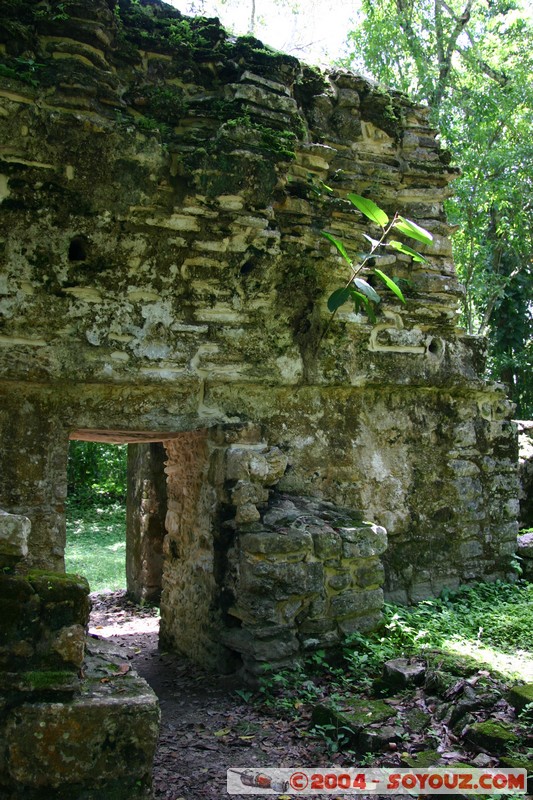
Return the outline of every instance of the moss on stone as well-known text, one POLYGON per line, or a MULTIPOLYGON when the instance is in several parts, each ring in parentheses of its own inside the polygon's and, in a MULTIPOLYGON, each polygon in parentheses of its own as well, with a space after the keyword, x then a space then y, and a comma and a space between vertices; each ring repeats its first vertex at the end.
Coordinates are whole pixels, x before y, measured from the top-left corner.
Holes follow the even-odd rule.
POLYGON ((76 673, 64 671, 43 671, 37 670, 28 672, 22 674, 20 681, 30 689, 35 691, 49 689, 58 689, 71 686, 76 673))
POLYGON ((519 742, 519 737, 508 723, 492 720, 486 720, 486 721, 473 724, 467 732, 466 737, 471 743, 486 750, 500 754, 519 742))
POLYGON ((332 705, 326 704, 317 705, 313 710, 312 721, 314 725, 323 726, 333 726, 339 729, 352 732, 352 738, 357 738, 359 732, 372 724, 383 722, 388 719, 395 713, 391 707, 381 700, 367 700, 355 698, 352 702, 350 708, 339 710, 332 705))
POLYGON ((533 703, 533 682, 521 685, 516 685, 510 688, 508 695, 508 701, 518 712, 522 711, 526 706, 533 703))
POLYGON ((424 750, 426 751, 421 751, 412 755, 402 755, 402 762, 409 767, 425 769, 436 765, 440 758, 440 753, 436 750, 424 750))
POLYGON ((90 590, 86 578, 76 574, 67 574, 51 572, 46 570, 32 570, 26 574, 26 578, 30 584, 43 600, 45 603, 71 600, 85 602, 90 590))
POLYGON ((406 721, 411 730, 418 733, 422 732, 426 728, 427 728, 431 721, 431 716, 429 713, 425 712, 418 708, 414 708, 410 710, 406 716, 406 721))

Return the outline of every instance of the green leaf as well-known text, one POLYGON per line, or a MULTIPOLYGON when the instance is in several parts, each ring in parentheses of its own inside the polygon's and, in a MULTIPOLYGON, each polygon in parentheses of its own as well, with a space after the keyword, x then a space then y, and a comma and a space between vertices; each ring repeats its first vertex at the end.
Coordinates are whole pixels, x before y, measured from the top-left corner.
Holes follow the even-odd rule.
POLYGON ((372 201, 357 194, 352 193, 347 196, 349 201, 368 218, 382 227, 386 226, 389 221, 388 215, 372 201))
POLYGON ((321 234, 333 244, 337 249, 351 267, 352 262, 345 249, 344 245, 332 235, 324 231, 321 231, 321 234))
POLYGON ((333 313, 350 298, 350 287, 343 287, 338 289, 337 289, 332 293, 328 299, 327 304, 328 310, 333 313))
POLYGON ((379 277, 394 294, 404 303, 406 302, 403 294, 399 286, 395 282, 379 269, 374 269, 374 273, 379 277))
POLYGON ((388 241, 387 245, 401 252, 410 256, 414 261, 419 262, 427 262, 427 259, 420 254, 416 251, 408 246, 396 240, 388 241))
POLYGON ((376 322, 376 316, 373 302, 370 301, 368 297, 361 293, 353 289, 352 290, 351 294, 354 301, 354 309, 355 313, 359 313, 362 304, 364 306, 363 310, 368 316, 371 322, 374 323, 376 322))
POLYGON ((394 227, 404 234, 427 245, 432 245, 433 241, 433 235, 426 230, 409 219, 399 216, 398 219, 400 221, 394 223, 394 227))
POLYGON ((381 302, 381 298, 373 288, 363 279, 358 278, 354 278, 352 283, 357 289, 357 290, 371 301, 377 304, 381 302))

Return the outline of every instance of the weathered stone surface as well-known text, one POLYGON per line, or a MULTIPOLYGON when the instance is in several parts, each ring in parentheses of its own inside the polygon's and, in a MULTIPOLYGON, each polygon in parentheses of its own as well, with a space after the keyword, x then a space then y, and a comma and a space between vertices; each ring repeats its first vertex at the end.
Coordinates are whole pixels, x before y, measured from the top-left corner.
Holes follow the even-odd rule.
POLYGON ((350 738, 352 745, 359 746, 363 743, 370 748, 381 749, 383 741, 376 730, 371 731, 370 725, 379 724, 381 729, 385 731, 385 739, 389 734, 394 738, 395 734, 383 723, 390 719, 395 713, 393 709, 381 700, 364 700, 354 699, 341 710, 329 704, 319 704, 313 708, 311 721, 313 725, 322 726, 331 726, 350 738), (364 731, 365 736, 364 741, 362 737, 364 731))
MULTIPOLYGON (((502 389, 482 383, 484 345, 455 328, 459 290, 450 256, 449 230, 442 207, 454 174, 422 109, 341 70, 325 78, 291 58, 246 39, 233 41, 215 21, 186 20, 170 6, 121 2, 113 13, 105 0, 81 0, 59 20, 23 0, 5 7, 6 37, 1 54, 0 135, 11 147, 0 159, 0 209, 6 237, 1 256, 0 307, 5 322, 0 339, 0 436, 6 467, 1 474, 0 503, 5 510, 31 519, 28 560, 35 566, 63 569, 65 481, 68 439, 97 431, 109 441, 158 441, 227 424, 255 427, 254 445, 238 436, 225 444, 249 451, 231 479, 248 484, 224 488, 221 506, 234 500, 233 521, 238 525, 258 522, 273 483, 290 493, 323 497, 340 507, 355 507, 387 529, 392 543, 384 555, 388 589, 411 599, 433 592, 445 565, 450 583, 507 574, 516 511, 515 442, 502 389), (373 324, 344 306, 321 339, 330 316, 325 303, 335 284, 339 255, 315 230, 326 229, 358 250, 371 227, 345 198, 351 190, 367 192, 390 214, 397 210, 428 228, 436 241, 426 264, 410 263, 398 253, 387 267, 417 290, 404 307, 384 291, 382 316, 373 324), (336 196, 317 196, 311 184, 334 183, 336 196), (37 65, 30 76, 16 59, 23 52, 37 65)), ((203 607, 213 600, 208 579, 204 599, 195 598, 203 607)), ((347 555, 354 558, 357 542, 344 542, 347 555)))
POLYGON ((65 663, 77 667, 81 667, 84 658, 85 636, 85 628, 80 625, 73 625, 68 627, 63 627, 55 636, 51 644, 51 649, 57 653, 65 663))
POLYGON ((312 551, 312 538, 310 533, 299 531, 292 531, 289 533, 277 533, 266 531, 259 531, 254 533, 246 534, 240 537, 240 544, 243 551, 252 554, 262 554, 269 555, 295 553, 300 553, 304 554, 312 551))
POLYGON ((145 682, 132 673, 114 678, 120 691, 116 693, 112 678, 106 683, 102 683, 97 675, 93 675, 88 663, 85 691, 68 702, 46 702, 22 704, 10 713, 5 731, 8 744, 6 762, 9 778, 24 791, 35 789, 48 789, 51 794, 57 789, 70 787, 71 797, 82 796, 87 789, 118 799, 148 797, 151 780, 151 765, 158 733, 159 711, 156 697, 145 682))
POLYGON ((510 725, 506 723, 490 720, 474 723, 466 732, 465 737, 470 743, 477 747, 488 750, 493 753, 503 755, 507 749, 518 742, 519 738, 510 725))
POLYGON ((331 599, 331 612, 334 617, 340 617, 351 616, 355 614, 363 614, 371 610, 381 608, 383 600, 383 593, 381 589, 356 592, 346 592, 336 596, 331 599))
POLYGON ((165 521, 167 506, 166 476, 164 470, 166 452, 161 442, 130 444, 128 448, 126 527, 126 573, 128 594, 137 602, 160 602, 163 564, 163 541, 166 534, 165 521))
POLYGON ((533 683, 527 683, 522 685, 518 684, 510 688, 508 695, 508 702, 515 708, 517 712, 521 712, 525 707, 526 705, 533 704, 533 683))
POLYGON ((520 512, 520 523, 522 528, 533 528, 533 421, 517 421, 518 430, 519 448, 520 512))
POLYGON ((28 539, 31 528, 31 521, 26 517, 5 512, 0 509, 0 566, 5 567, 11 567, 25 558, 28 554, 28 539))
POLYGON ((383 680, 392 687, 397 688, 406 688, 409 686, 414 686, 421 685, 424 681, 426 670, 425 664, 418 662, 414 662, 402 658, 386 661, 383 666, 383 680))
POLYGON ((522 571, 522 577, 526 580, 533 582, 533 532, 523 534, 517 538, 517 556, 519 557, 522 571))
POLYGON ((57 574, 40 571, 32 571, 25 575, 10 575, 0 574, 0 596, 2 607, 2 624, 0 628, 0 670, 11 676, 7 682, 18 683, 14 673, 18 669, 35 672, 41 670, 56 672, 71 669, 77 670, 82 662, 86 626, 88 621, 90 605, 88 596, 89 588, 86 580, 76 575, 57 574))

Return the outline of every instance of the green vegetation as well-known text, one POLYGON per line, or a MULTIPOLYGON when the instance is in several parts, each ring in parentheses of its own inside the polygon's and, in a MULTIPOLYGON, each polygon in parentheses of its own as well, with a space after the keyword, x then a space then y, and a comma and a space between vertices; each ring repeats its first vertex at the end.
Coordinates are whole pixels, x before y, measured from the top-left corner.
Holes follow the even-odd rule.
MULTIPOLYGON (((353 302, 355 313, 365 312, 373 323, 376 319, 376 310, 381 302, 381 298, 377 291, 360 275, 370 261, 381 248, 389 247, 408 256, 415 261, 422 262, 427 261, 422 255, 404 243, 394 239, 389 239, 389 234, 395 231, 426 246, 432 246, 433 236, 422 227, 396 213, 391 221, 386 213, 371 200, 351 192, 346 198, 380 230, 379 239, 375 239, 363 233, 363 237, 370 243, 371 248, 368 254, 361 259, 360 263, 354 262, 347 253, 343 243, 327 232, 322 232, 323 236, 334 245, 348 265, 351 273, 345 285, 335 290, 328 299, 328 308, 334 315, 340 306, 347 302, 353 302)), ((401 302, 406 303, 403 294, 397 282, 375 267, 372 271, 401 302)), ((324 189, 331 190, 324 185, 324 189)))
POLYGON ((120 505, 111 505, 89 508, 70 505, 67 522, 67 545, 65 555, 67 573, 79 573, 87 578, 92 592, 108 589, 113 590, 124 589, 126 585, 125 572, 125 507, 120 505))
POLYGON ((324 696, 335 697, 346 693, 364 695, 379 690, 383 663, 389 659, 415 657, 424 659, 430 668, 438 672, 441 683, 452 684, 457 677, 472 674, 481 669, 489 670, 501 681, 533 680, 533 645, 530 637, 533 626, 533 585, 520 581, 515 584, 477 584, 439 598, 424 601, 413 607, 386 605, 383 624, 377 632, 350 635, 340 650, 331 654, 319 649, 296 672, 278 673, 264 678, 260 692, 268 705, 293 709, 324 696))
POLYGON ((351 54, 343 63, 358 72, 362 68, 386 86, 396 89, 431 107, 431 122, 440 129, 445 144, 463 173, 454 183, 454 197, 446 204, 450 221, 459 227, 454 237, 454 255, 459 274, 466 288, 462 318, 468 333, 488 334, 491 350, 489 364, 492 376, 507 383, 512 401, 517 402, 517 418, 526 419, 533 414, 533 310, 530 302, 533 288, 533 235, 529 221, 533 200, 531 127, 533 119, 533 25, 522 0, 497 0, 484 4, 465 0, 406 2, 399 0, 363 0, 359 24, 348 36, 351 54))
POLYGON ((517 681, 533 681, 533 648, 530 634, 533 624, 533 585, 520 582, 513 584, 477 584, 409 608, 386 605, 383 626, 372 634, 352 634, 337 651, 318 650, 295 670, 264 675, 256 696, 240 695, 243 700, 260 704, 275 716, 289 716, 299 735, 310 739, 330 757, 335 756, 337 763, 386 766, 392 750, 400 755, 402 766, 436 766, 441 758, 443 737, 453 732, 455 765, 467 766, 481 746, 501 759, 501 765, 531 768, 530 714, 533 704, 527 704, 531 684, 517 685, 517 681), (419 668, 420 681, 404 684, 383 670, 384 663, 393 659, 410 659, 393 665, 412 664, 419 668), (508 698, 516 712, 505 705, 508 698))
POLYGON ((70 507, 89 507, 109 505, 125 502, 127 489, 127 445, 109 445, 95 442, 73 441, 70 444, 67 471, 68 494, 70 507))
POLYGON ((91 592, 107 589, 116 590, 126 588, 125 569, 125 505, 127 489, 127 445, 111 445, 94 442, 72 441, 70 445, 67 473, 68 492, 67 513, 67 543, 65 555, 67 573, 79 573, 88 579, 91 592))

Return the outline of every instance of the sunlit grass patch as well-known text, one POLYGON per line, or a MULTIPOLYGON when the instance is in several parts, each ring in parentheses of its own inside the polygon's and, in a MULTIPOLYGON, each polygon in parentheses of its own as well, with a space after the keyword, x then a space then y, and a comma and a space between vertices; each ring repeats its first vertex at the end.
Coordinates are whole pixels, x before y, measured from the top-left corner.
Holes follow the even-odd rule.
POLYGON ((442 645, 443 651, 465 657, 478 662, 480 667, 488 667, 492 672, 496 672, 506 678, 517 680, 523 680, 527 682, 533 681, 533 653, 519 649, 514 655, 493 647, 482 645, 478 642, 470 640, 445 640, 442 645))
POLYGON ((79 573, 88 579, 91 591, 116 590, 126 588, 125 561, 125 508, 119 504, 110 506, 86 509, 70 508, 67 521, 67 544, 65 554, 67 572, 79 573))
POLYGON ((425 650, 433 648, 468 658, 508 678, 530 680, 533 673, 533 643, 531 637, 533 626, 533 585, 522 582, 507 584, 499 582, 494 584, 480 583, 446 595, 440 598, 424 601, 413 608, 389 607, 387 628, 390 636, 398 648, 404 649, 407 654, 423 654, 425 650))

